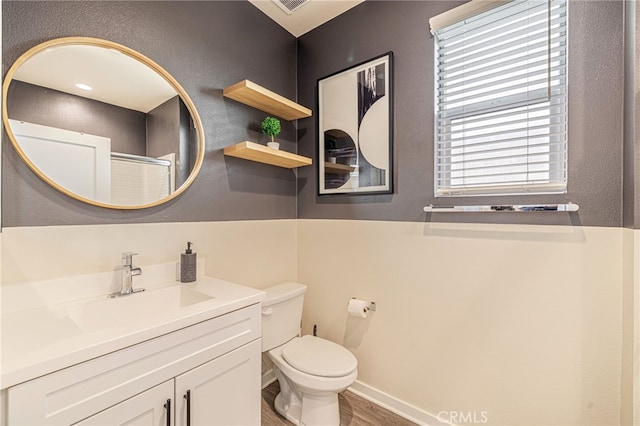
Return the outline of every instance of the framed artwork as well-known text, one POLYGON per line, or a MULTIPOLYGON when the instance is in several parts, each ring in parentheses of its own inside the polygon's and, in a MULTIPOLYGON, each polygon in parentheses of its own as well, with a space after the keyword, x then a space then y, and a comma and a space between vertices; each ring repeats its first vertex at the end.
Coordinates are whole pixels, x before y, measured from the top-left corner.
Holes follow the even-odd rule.
POLYGON ((389 193, 393 192, 393 158, 393 85, 392 72, 393 52, 387 53, 318 80, 318 99, 319 123, 318 140, 319 194, 360 194, 389 193))

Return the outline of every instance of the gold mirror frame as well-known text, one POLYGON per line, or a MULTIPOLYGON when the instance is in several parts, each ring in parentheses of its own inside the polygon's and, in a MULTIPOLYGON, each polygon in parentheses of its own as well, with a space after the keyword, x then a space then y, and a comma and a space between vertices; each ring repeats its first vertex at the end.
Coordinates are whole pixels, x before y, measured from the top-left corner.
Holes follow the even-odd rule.
POLYGON ((173 76, 151 59, 132 49, 117 43, 102 39, 86 37, 66 37, 47 41, 31 48, 19 57, 6 74, 2 90, 2 118, 5 130, 14 147, 21 158, 37 176, 57 190, 72 198, 91 205, 112 209, 128 210, 149 208, 165 203, 175 198, 185 191, 196 178, 202 166, 205 153, 205 143, 203 126, 195 106, 186 92, 173 76), (63 187, 44 174, 28 157, 18 143, 9 123, 7 102, 9 86, 16 71, 28 60, 35 55, 49 48, 66 45, 78 45, 93 46, 115 50, 132 58, 145 65, 165 79, 169 85, 173 87, 191 115, 197 135, 198 150, 194 166, 185 182, 170 195, 151 203, 139 205, 117 205, 105 203, 80 196, 63 187))

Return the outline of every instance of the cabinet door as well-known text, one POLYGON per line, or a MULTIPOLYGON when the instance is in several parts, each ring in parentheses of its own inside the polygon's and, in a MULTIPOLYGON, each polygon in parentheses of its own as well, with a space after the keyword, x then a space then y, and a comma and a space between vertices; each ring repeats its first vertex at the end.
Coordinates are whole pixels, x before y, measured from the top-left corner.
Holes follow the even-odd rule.
POLYGON ((75 425, 88 426, 169 426, 174 424, 173 418, 174 414, 174 381, 170 380, 137 395, 101 412, 78 423, 75 425))
POLYGON ((245 426, 260 425, 261 397, 261 340, 258 339, 175 378, 175 382, 177 410, 176 415, 176 424, 182 426, 222 426, 241 425, 245 426))

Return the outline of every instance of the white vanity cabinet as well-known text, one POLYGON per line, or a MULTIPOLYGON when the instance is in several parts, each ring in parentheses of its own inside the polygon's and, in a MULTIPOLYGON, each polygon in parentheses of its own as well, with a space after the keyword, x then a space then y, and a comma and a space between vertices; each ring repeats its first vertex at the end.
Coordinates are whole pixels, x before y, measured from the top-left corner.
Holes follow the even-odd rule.
POLYGON ((242 347, 157 386, 103 411, 76 424, 80 426, 121 426, 134 424, 138 426, 209 426, 260 425, 260 382, 255 380, 260 374, 260 357, 255 353, 260 351, 260 341, 255 341, 242 347))
POLYGON ((7 425, 119 425, 126 424, 163 426, 168 425, 194 426, 199 425, 260 425, 261 315, 260 304, 253 305, 165 334, 8 388, 7 393, 7 425), (170 414, 165 406, 171 400, 170 414), (189 390, 190 402, 184 398, 189 390))

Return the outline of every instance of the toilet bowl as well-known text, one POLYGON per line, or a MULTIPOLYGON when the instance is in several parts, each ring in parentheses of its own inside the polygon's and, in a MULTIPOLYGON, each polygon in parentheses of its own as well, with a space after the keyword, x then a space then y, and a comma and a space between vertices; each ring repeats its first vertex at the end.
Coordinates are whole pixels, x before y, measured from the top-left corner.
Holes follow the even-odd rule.
POLYGON ((274 364, 273 371, 280 384, 280 391, 275 400, 275 410, 296 425, 315 426, 340 425, 338 394, 348 388, 357 379, 357 359, 345 348, 333 342, 313 336, 298 337, 303 297, 306 286, 295 283, 287 283, 265 289, 267 296, 263 306, 263 350, 274 364))

